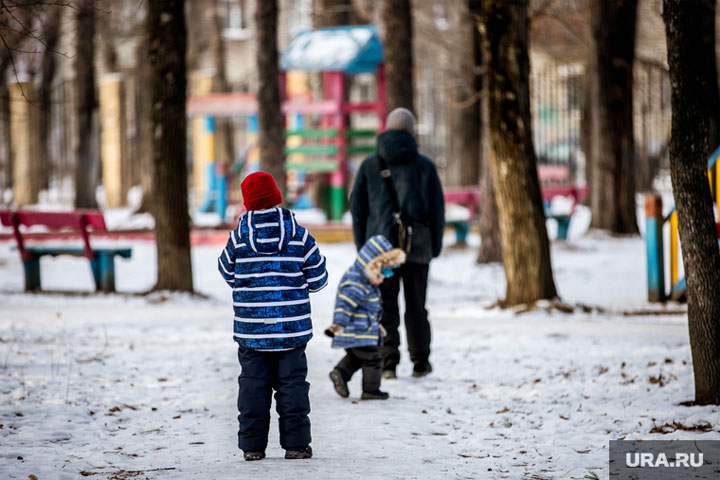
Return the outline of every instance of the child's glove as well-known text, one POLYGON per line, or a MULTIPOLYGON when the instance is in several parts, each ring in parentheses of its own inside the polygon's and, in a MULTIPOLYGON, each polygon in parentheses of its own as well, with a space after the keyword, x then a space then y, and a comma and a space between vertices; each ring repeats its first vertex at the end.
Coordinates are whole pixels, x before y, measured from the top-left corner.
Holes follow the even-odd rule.
POLYGON ((344 330, 344 326, 340 324, 334 323, 324 331, 325 335, 332 338, 333 337, 338 334, 339 334, 344 330))

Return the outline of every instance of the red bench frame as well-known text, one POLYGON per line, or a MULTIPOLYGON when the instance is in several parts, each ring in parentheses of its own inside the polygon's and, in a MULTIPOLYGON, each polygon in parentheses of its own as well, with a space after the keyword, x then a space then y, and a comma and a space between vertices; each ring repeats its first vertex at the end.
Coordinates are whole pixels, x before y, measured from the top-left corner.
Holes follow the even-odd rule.
POLYGON ((114 266, 114 256, 120 256, 129 259, 132 251, 128 248, 93 248, 90 243, 89 230, 96 231, 106 231, 107 229, 102 212, 98 210, 78 210, 66 212, 51 212, 20 210, 0 210, 0 221, 3 225, 12 227, 16 245, 24 265, 25 275, 25 291, 40 290, 40 278, 39 259, 46 255, 81 255, 89 260, 97 290, 108 292, 115 291, 114 266), (52 230, 69 229, 78 233, 82 241, 82 248, 62 247, 27 247, 19 226, 29 227, 34 226, 44 226, 52 230))
MULTIPOLYGON (((572 198, 573 202, 569 215, 552 215, 546 210, 546 217, 555 219, 558 223, 558 238, 566 238, 570 219, 578 203, 582 202, 587 196, 588 190, 587 186, 578 187, 569 183, 570 177, 570 170, 568 165, 537 165, 539 179, 541 184, 541 191, 543 202, 549 204, 555 196, 563 196, 572 198)), ((465 243, 465 239, 469 225, 474 219, 482 197, 478 187, 447 188, 444 193, 445 203, 457 204, 466 207, 469 211, 468 220, 464 222, 451 222, 447 224, 455 228, 459 245, 465 243)))

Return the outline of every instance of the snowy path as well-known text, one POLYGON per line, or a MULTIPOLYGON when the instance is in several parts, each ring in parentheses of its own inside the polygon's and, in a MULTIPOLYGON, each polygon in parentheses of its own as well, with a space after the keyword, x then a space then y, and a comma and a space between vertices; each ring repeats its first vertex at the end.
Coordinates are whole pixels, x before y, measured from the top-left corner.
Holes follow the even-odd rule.
MULTIPOLYGON (((692 398, 692 375, 686 323, 680 315, 624 316, 622 311, 645 308, 642 240, 583 239, 554 247, 553 258, 559 290, 567 302, 604 306, 608 312, 564 314, 538 311, 518 316, 484 308, 503 293, 502 269, 473 265, 473 251, 449 251, 432 267, 430 307, 434 331, 433 374, 425 379, 412 379, 406 357, 399 370, 400 379, 382 384, 393 395, 388 402, 359 402, 360 377, 352 379, 350 399, 341 399, 334 392, 326 374, 341 356, 319 332, 329 321, 335 284, 353 251, 350 245, 326 245, 332 284, 312 300, 317 335, 308 346, 315 458, 305 461, 284 461, 277 440, 277 423, 273 420, 267 460, 245 463, 236 447, 236 352, 231 337, 229 293, 214 269, 215 247, 194 249, 195 283, 210 299, 109 296, 76 297, 6 293, 20 289, 20 263, 7 245, 0 245, 0 310, 0 470, 3 478, 75 479, 85 472, 91 478, 216 479, 249 478, 582 478, 592 472, 606 479, 608 439, 651 438, 650 429, 675 422, 688 426, 712 423, 710 433, 678 431, 665 437, 719 439, 717 407, 679 407, 678 403, 692 398)), ((134 260, 118 267, 119 289, 142 290, 152 284, 152 247, 134 243, 134 260)), ((59 258, 42 265, 52 288, 89 289, 81 262, 59 258)))

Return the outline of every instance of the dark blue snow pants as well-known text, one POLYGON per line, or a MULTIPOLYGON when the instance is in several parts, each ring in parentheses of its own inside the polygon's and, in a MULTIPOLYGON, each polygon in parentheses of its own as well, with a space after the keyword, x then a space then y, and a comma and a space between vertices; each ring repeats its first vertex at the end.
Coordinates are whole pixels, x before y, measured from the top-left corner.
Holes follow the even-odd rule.
POLYGON ((241 373, 238 379, 239 389, 237 405, 239 413, 238 447, 244 451, 265 451, 268 441, 272 392, 275 390, 276 409, 279 417, 280 445, 284 450, 298 450, 310 444, 311 440, 309 389, 309 384, 306 380, 307 370, 307 363, 304 346, 292 350, 276 352, 258 351, 238 346, 238 356, 241 367, 241 373))

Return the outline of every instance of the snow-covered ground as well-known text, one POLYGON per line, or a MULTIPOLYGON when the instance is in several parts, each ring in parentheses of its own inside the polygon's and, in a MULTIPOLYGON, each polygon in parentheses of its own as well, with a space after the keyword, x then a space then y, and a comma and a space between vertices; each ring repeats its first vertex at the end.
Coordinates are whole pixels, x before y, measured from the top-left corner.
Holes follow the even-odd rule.
MULTIPOLYGON (((397 380, 383 382, 392 397, 386 402, 359 401, 360 377, 352 379, 350 399, 337 397, 326 375, 341 355, 320 332, 329 324, 336 282, 353 258, 352 244, 320 245, 329 262, 330 286, 312 298, 316 336, 308 346, 311 391, 314 459, 286 462, 277 440, 277 424, 274 417, 267 460, 245 463, 236 445, 236 378, 239 372, 232 335, 232 313, 229 290, 217 273, 215 259, 221 247, 202 246, 193 249, 194 284, 207 300, 178 295, 22 294, 22 266, 11 244, 0 242, 0 478, 76 479, 85 476, 98 479, 377 478, 482 478, 539 479, 606 478, 609 439, 661 438, 687 438, 720 439, 718 408, 678 406, 694 396, 686 320, 680 305, 652 306, 645 301, 645 250, 641 238, 618 239, 595 234, 581 235, 586 226, 580 218, 573 226, 570 242, 552 244, 556 286, 565 302, 577 308, 570 314, 540 309, 519 315, 487 307, 504 294, 504 280, 501 266, 476 266, 474 249, 448 249, 431 267, 429 306, 433 328, 433 375, 422 379, 410 378, 411 367, 405 355, 397 380), (682 428, 709 429, 705 433, 682 428)), ((133 259, 117 261, 117 288, 124 292, 142 292, 154 284, 154 245, 132 241, 133 259)), ((89 291, 92 286, 87 260, 61 257, 41 261, 44 289, 89 291)))

